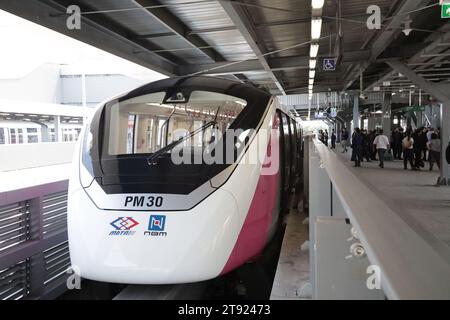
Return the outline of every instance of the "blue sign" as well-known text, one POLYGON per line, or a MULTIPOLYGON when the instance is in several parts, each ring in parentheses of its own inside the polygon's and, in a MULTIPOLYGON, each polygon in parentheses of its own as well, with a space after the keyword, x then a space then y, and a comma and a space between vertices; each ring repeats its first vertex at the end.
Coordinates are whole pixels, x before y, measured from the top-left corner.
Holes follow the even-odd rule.
POLYGON ((326 71, 335 71, 336 69, 336 59, 334 58, 324 58, 323 61, 323 70, 326 71))
POLYGON ((162 215, 151 215, 150 218, 149 223, 148 230, 153 231, 164 231, 165 225, 166 216, 162 215))

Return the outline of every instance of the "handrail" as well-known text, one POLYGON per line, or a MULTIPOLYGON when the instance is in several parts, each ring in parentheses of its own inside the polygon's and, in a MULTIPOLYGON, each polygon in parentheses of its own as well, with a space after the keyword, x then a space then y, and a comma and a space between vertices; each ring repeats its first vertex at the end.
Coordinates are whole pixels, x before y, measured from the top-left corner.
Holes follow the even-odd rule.
POLYGON ((390 208, 383 200, 379 198, 343 163, 343 159, 329 149, 315 138, 313 146, 316 150, 343 206, 353 227, 357 230, 361 242, 365 248, 369 259, 371 263, 380 267, 382 288, 389 299, 450 299, 450 266, 445 258, 441 255, 390 208))

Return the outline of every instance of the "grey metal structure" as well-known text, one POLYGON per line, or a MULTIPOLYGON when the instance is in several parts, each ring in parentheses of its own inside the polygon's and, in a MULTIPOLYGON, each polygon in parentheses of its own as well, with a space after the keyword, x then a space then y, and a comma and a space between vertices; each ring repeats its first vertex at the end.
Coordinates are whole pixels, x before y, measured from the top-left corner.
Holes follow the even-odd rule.
MULTIPOLYGON (((108 0, 101 1, 89 0, 29 0, 25 6, 19 1, 5 0, 0 3, 0 8, 170 76, 196 73, 213 74, 230 77, 262 87, 275 94, 294 94, 307 92, 308 83, 310 31, 312 13, 310 0, 278 0, 274 1, 254 0, 108 0), (78 5, 82 13, 81 29, 69 30, 66 25, 67 14, 65 9, 70 5, 78 5)), ((391 70, 384 62, 393 58, 411 58, 422 72, 433 71, 435 81, 446 81, 449 77, 446 65, 435 65, 445 60, 449 45, 445 34, 448 30, 444 20, 435 19, 437 9, 432 0, 341 0, 337 1, 326 1, 322 13, 323 26, 316 71, 315 92, 327 91, 358 90, 360 75, 363 71, 363 87, 368 88, 391 70), (381 29, 370 29, 365 25, 369 15, 366 11, 370 5, 379 6, 381 14, 381 29), (322 71, 322 58, 335 57, 338 62, 336 72, 322 71), (402 32, 409 18, 413 30, 408 37, 402 32), (420 60, 414 55, 420 54, 420 60)))
POLYGON ((0 300, 9 299, 53 299, 66 290, 67 270, 70 264, 67 240, 67 194, 68 180, 28 188, 0 193, 0 300))

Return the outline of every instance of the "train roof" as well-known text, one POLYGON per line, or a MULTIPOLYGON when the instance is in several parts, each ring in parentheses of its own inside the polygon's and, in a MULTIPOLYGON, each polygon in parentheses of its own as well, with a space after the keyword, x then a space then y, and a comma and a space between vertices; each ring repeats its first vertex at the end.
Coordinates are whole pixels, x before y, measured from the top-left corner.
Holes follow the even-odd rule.
MULTIPOLYGON (((70 105, 65 105, 49 103, 15 100, 0 99, 0 112, 4 113, 19 114, 27 114, 46 115, 53 116, 60 115, 58 116, 79 117, 83 117, 85 112, 83 107, 70 105)), ((88 108, 88 116, 95 110, 88 108)))

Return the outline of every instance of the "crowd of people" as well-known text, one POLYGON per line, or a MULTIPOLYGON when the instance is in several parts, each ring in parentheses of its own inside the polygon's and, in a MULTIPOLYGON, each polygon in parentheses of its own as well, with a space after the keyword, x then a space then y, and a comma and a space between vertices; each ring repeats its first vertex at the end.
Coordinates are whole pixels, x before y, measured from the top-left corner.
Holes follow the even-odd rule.
MULTIPOLYGON (((355 167, 360 167, 365 158, 366 162, 379 161, 379 166, 384 169, 384 161, 388 158, 394 160, 403 160, 405 170, 408 170, 408 162, 412 170, 420 170, 425 167, 425 161, 429 162, 429 171, 433 170, 435 164, 440 168, 441 153, 440 128, 437 129, 424 127, 414 130, 410 127, 405 130, 401 127, 396 127, 389 138, 382 129, 372 130, 363 130, 355 128, 351 138, 351 144, 352 156, 351 160, 355 162, 355 167)), ((349 150, 349 132, 344 128, 341 133, 341 145, 343 154, 349 150)), ((325 132, 319 132, 319 139, 328 146, 328 133, 326 129, 325 132)), ((333 129, 332 138, 332 144, 335 148, 336 137, 333 129)))

